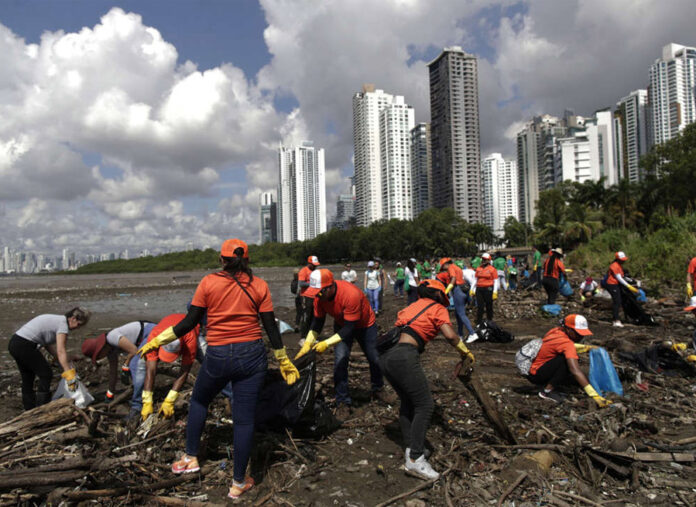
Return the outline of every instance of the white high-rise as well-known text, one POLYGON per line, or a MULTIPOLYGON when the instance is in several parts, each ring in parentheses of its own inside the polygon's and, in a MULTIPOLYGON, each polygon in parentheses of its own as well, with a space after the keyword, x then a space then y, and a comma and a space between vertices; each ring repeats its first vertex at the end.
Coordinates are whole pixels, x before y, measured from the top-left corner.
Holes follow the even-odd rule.
POLYGON ((648 152, 650 145, 648 104, 648 92, 644 88, 632 92, 617 103, 617 107, 614 113, 615 135, 615 149, 619 174, 619 179, 628 178, 630 182, 637 182, 642 180, 644 176, 639 167, 640 158, 648 152))
POLYGON ((386 106, 381 110, 379 120, 381 171, 382 207, 382 218, 408 220, 413 218, 412 203, 411 173, 411 131, 415 124, 413 108, 405 103, 403 96, 395 96, 392 103, 386 106))
POLYGON ((516 161, 510 160, 505 160, 500 153, 494 153, 482 160, 481 170, 483 193, 483 203, 484 223, 490 227, 496 235, 502 236, 504 232, 504 224, 507 218, 511 216, 519 220, 518 189, 518 174, 516 161))
POLYGON ((309 143, 304 143, 300 146, 279 148, 278 226, 278 241, 284 243, 311 239, 327 230, 324 150, 315 148, 309 143))
POLYGON ((696 48, 671 43, 663 47, 662 58, 656 60, 650 68, 649 75, 650 81, 648 91, 651 119, 652 144, 660 144, 672 139, 689 124, 696 121, 696 48))
POLYGON ((604 177, 604 186, 608 187, 618 183, 619 179, 619 174, 614 139, 615 138, 613 116, 610 110, 597 111, 593 117, 585 120, 585 125, 588 139, 590 146, 590 161, 593 171, 591 177, 594 181, 604 177))

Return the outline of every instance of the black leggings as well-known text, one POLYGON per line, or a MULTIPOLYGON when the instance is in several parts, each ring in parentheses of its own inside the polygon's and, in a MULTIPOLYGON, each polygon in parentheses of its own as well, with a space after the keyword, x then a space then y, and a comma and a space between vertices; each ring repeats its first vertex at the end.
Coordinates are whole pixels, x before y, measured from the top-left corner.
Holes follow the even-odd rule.
POLYGON ((605 284, 604 286, 610 294, 612 298, 612 308, 613 320, 616 321, 620 320, 620 309, 622 306, 622 298, 620 286, 617 284, 605 284))
POLYGON ((559 355, 554 358, 546 362, 538 368, 537 372, 533 375, 529 375, 528 377, 531 382, 538 385, 544 386, 548 384, 552 385, 554 388, 568 383, 572 380, 572 376, 568 367, 566 358, 563 355, 559 355))
POLYGON ((414 460, 419 458, 424 453, 425 437, 434 409, 434 403, 427 379, 421 366, 417 347, 409 344, 397 344, 380 356, 379 361, 383 374, 394 388, 401 401, 399 416, 399 421, 403 437, 406 445, 410 450, 410 458, 414 460))
POLYGON ((557 278, 547 277, 542 278, 542 284, 547 294, 547 304, 555 304, 557 297, 559 293, 559 281, 557 278))
POLYGON ((487 320, 493 320, 493 302, 492 298, 493 292, 493 287, 476 287, 477 315, 477 325, 481 325, 483 316, 485 310, 487 316, 487 320))
POLYGON ((300 334, 302 338, 305 338, 310 329, 310 326, 313 318, 314 298, 310 297, 306 297, 302 296, 302 313, 300 327, 300 334))
POLYGON ((50 399, 50 385, 53 373, 51 368, 38 349, 38 345, 34 342, 30 341, 15 334, 10 340, 8 348, 9 352, 17 363, 21 376, 22 384, 21 388, 22 392, 22 398, 24 409, 28 410, 48 402, 50 399), (34 383, 35 377, 38 377, 38 397, 34 390, 34 383))

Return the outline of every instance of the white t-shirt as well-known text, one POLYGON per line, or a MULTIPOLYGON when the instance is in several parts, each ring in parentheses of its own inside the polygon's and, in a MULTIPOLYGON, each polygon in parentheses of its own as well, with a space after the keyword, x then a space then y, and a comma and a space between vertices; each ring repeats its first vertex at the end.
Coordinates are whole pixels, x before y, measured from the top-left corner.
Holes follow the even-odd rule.
POLYGON ((580 286, 581 293, 582 292, 593 292, 596 288, 597 290, 598 286, 597 282, 593 280, 590 284, 587 284, 584 280, 580 286))
POLYGON ((47 314, 43 314, 34 318, 20 328, 15 334, 29 341, 36 343, 41 346, 45 346, 56 342, 56 337, 58 333, 68 334, 69 330, 68 326, 67 319, 64 315, 47 314))
POLYGON ((415 271, 411 271, 409 267, 406 267, 404 270, 409 286, 414 287, 418 286, 417 285, 415 277, 416 274, 415 271))
POLYGON ((377 289, 380 287, 379 278, 379 272, 374 270, 367 270, 366 273, 367 281, 366 285, 366 289, 377 289))
POLYGON ((476 278, 474 270, 470 268, 466 268, 462 270, 463 277, 466 282, 471 286, 473 285, 476 278))
MULTIPOLYGON (((118 343, 121 336, 125 337, 129 341, 135 345, 140 334, 141 324, 139 321, 133 321, 110 331, 106 337, 106 342, 110 345, 118 349, 118 343)), ((143 336, 143 340, 146 340, 149 333, 155 324, 154 323, 144 322, 143 336)))
POLYGON ((343 271, 341 275, 341 279, 348 282, 353 283, 357 280, 357 275, 356 271, 351 269, 350 271, 346 270, 343 271))

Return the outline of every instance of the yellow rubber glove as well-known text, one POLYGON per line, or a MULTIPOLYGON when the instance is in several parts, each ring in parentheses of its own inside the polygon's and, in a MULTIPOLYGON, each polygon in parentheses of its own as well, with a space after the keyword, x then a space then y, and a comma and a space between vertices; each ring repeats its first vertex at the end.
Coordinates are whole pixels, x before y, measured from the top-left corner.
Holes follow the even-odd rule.
POLYGON ((574 344, 577 353, 579 354, 589 352, 589 351, 597 348, 597 346, 577 343, 574 344))
POLYGON ((144 422, 153 412, 153 391, 142 391, 142 401, 143 403, 141 411, 141 417, 144 422))
POLYGON ((281 374, 288 385, 294 384, 300 377, 299 372, 293 363, 288 358, 285 347, 281 349, 274 349, 274 355, 279 364, 279 367, 281 374))
POLYGON ((138 350, 138 353, 142 359, 147 353, 171 342, 177 339, 177 337, 174 333, 172 325, 170 327, 161 332, 158 336, 149 341, 138 350))
POLYGON ((178 397, 179 393, 174 390, 170 390, 160 408, 158 413, 163 415, 163 417, 168 418, 172 417, 174 414, 174 404, 178 397))
POLYGON ((472 364, 476 361, 474 356, 466 346, 462 340, 460 340, 456 347, 456 348, 462 356, 462 357, 467 358, 471 360, 472 364))
POLYGON ((327 339, 319 342, 314 345, 313 349, 318 353, 322 353, 326 351, 329 346, 333 346, 341 341, 340 335, 336 333, 327 339))
POLYGON ((448 295, 454 287, 454 284, 452 283, 450 283, 447 287, 445 291, 445 294, 448 295))
POLYGON ((310 330, 307 335, 304 343, 300 350, 296 355, 294 359, 296 360, 309 352, 314 344, 316 343, 318 337, 318 333, 316 331, 310 330))
POLYGON ((637 294, 639 291, 639 289, 631 285, 628 285, 628 290, 635 294, 637 294))
POLYGON ((581 302, 585 303, 584 302, 586 301, 586 297, 582 294, 581 295, 581 302))
POLYGON ((75 368, 65 371, 60 375, 67 381, 67 386, 70 391, 75 391, 78 385, 78 381, 75 368))
POLYGON ((469 292, 469 296, 473 298, 475 295, 475 289, 471 289, 469 292))
POLYGON ((497 291, 494 291, 492 296, 492 300, 494 301, 497 300, 498 296, 498 295, 497 291))
POLYGON ((567 268, 565 270, 566 273, 573 273, 573 269, 567 268))
POLYGON ((696 355, 690 355, 686 357, 686 361, 691 362, 696 362, 696 355))
POLYGON ((600 396, 592 386, 591 384, 587 384, 584 388, 584 390, 588 396, 590 396, 600 408, 604 408, 612 404, 613 402, 600 396))
POLYGON ((686 350, 687 348, 687 344, 685 343, 674 343, 671 348, 672 348, 673 351, 677 352, 681 352, 686 350))
POLYGON ((693 297, 693 288, 691 283, 687 283, 686 285, 686 289, 687 295, 689 298, 693 297))

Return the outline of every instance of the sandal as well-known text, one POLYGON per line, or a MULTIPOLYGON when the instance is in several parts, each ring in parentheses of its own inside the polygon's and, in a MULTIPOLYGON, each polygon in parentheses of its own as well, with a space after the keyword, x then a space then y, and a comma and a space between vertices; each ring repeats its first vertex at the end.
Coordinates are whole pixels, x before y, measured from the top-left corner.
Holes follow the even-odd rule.
POLYGON ((200 467, 196 457, 189 457, 188 455, 184 454, 181 459, 173 463, 171 469, 174 474, 181 474, 198 472, 200 469, 200 467))
POLYGON ((253 487, 255 483, 253 477, 246 477, 244 483, 241 487, 233 484, 230 488, 228 493, 228 497, 232 499, 237 499, 243 494, 248 491, 253 487))

